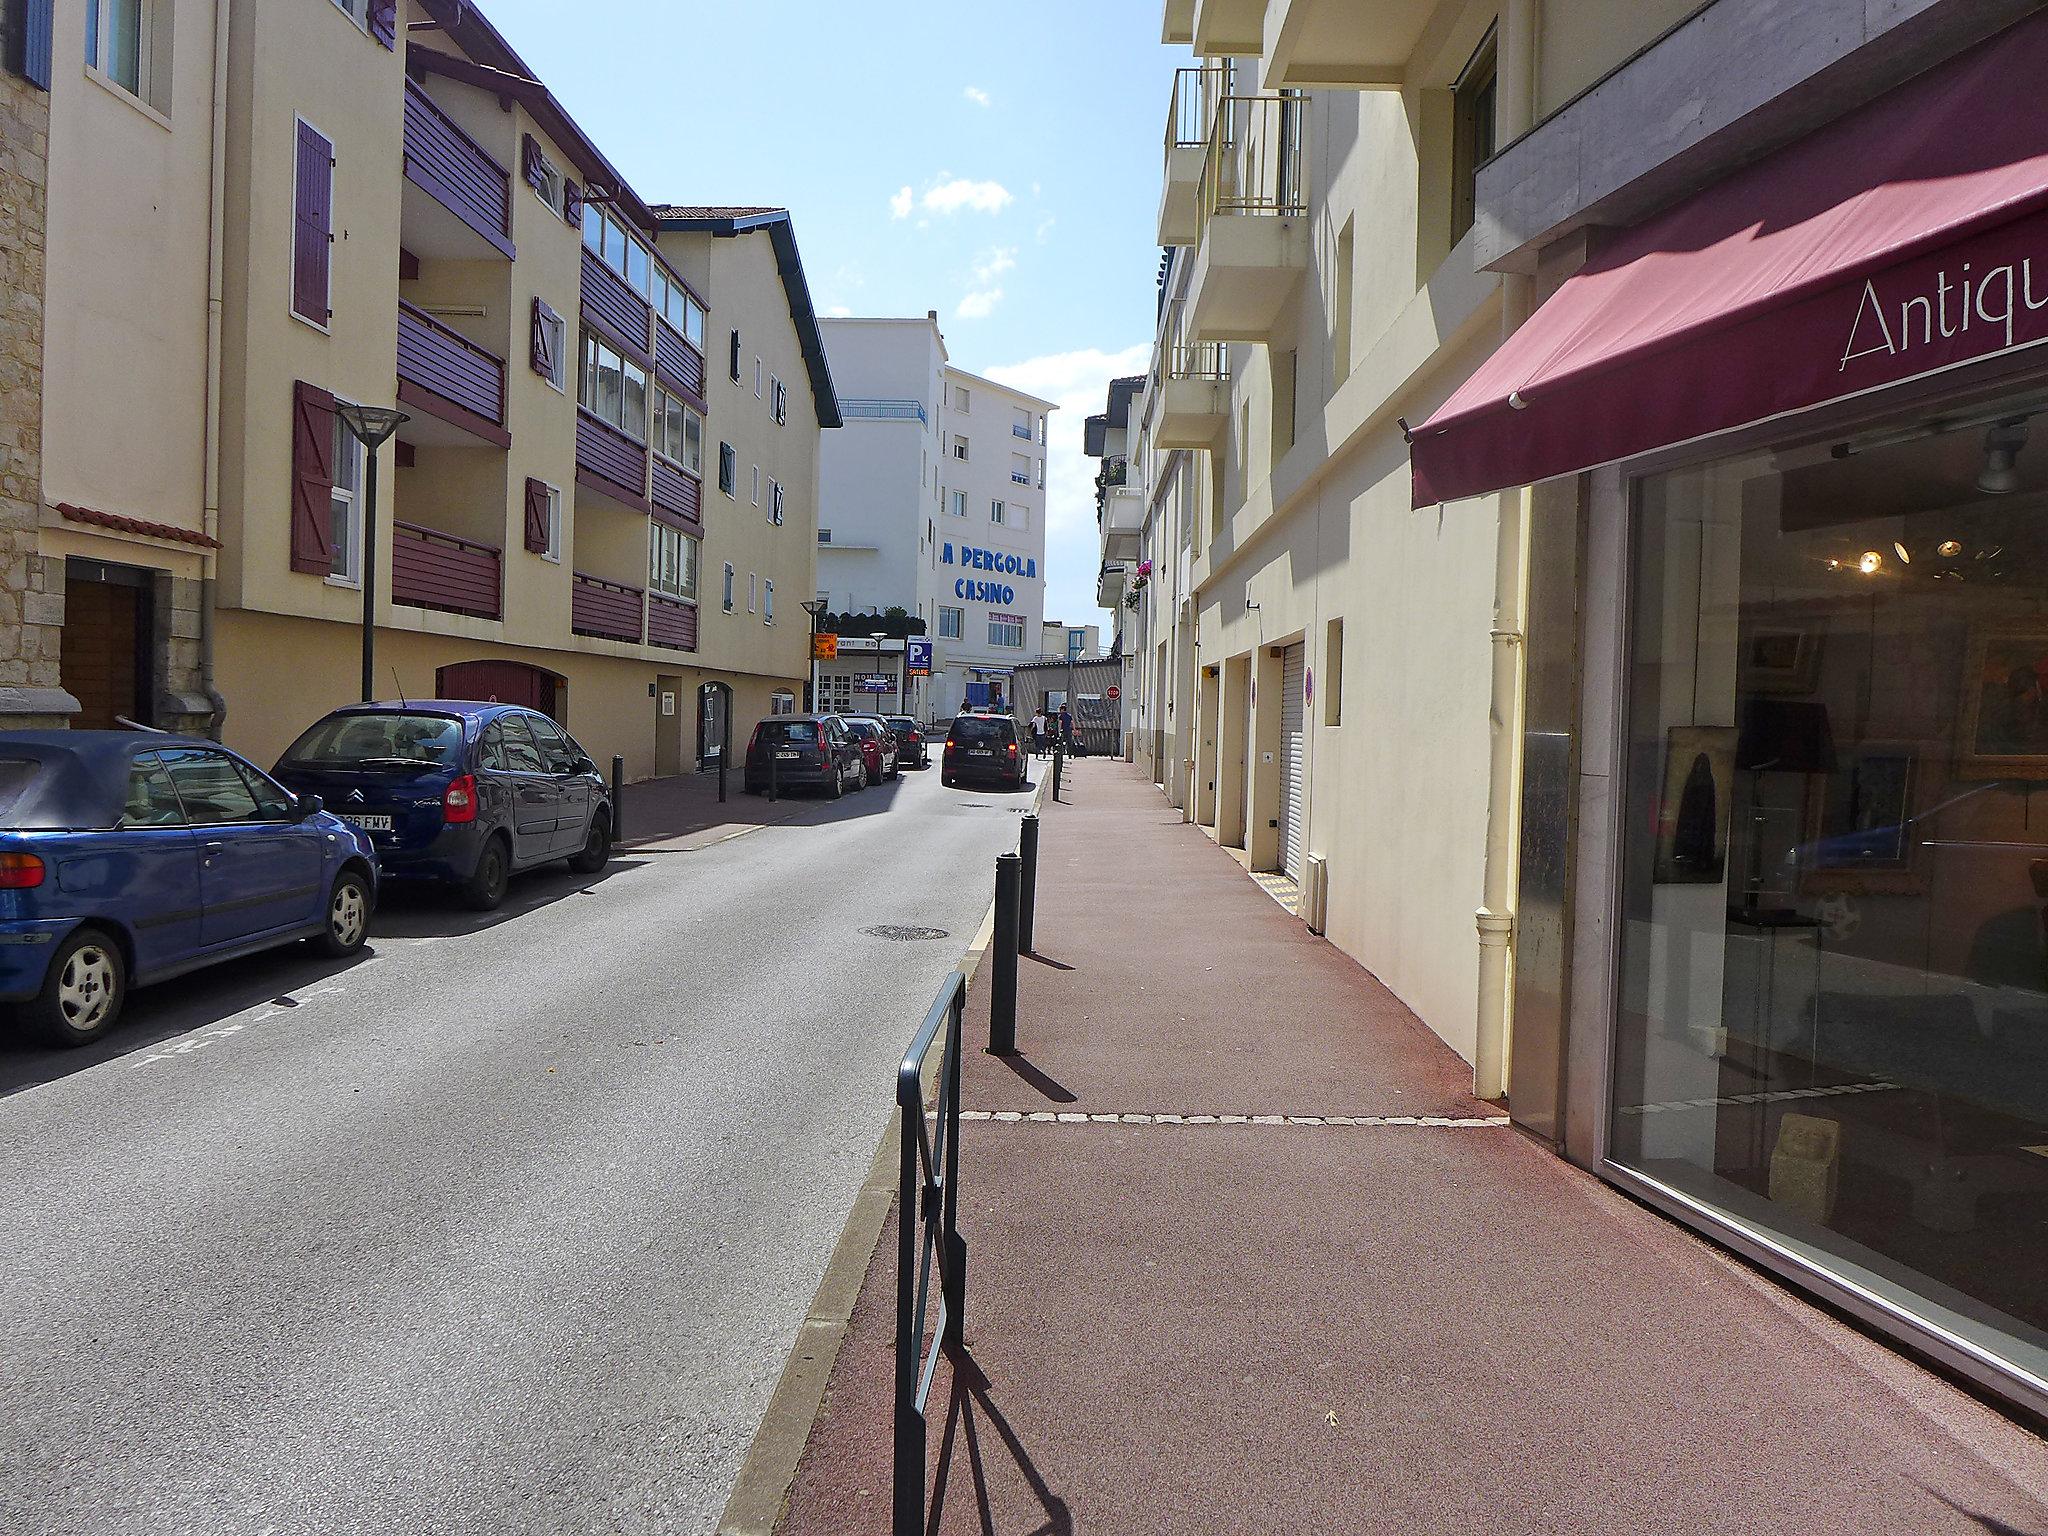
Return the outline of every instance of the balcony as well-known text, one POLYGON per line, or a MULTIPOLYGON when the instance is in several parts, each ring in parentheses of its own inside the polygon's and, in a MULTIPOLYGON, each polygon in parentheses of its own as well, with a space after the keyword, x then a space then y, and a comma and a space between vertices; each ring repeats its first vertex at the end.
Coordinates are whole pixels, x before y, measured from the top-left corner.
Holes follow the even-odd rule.
POLYGON ((1248 51, 1263 56, 1262 85, 1270 91, 1289 87, 1400 88, 1407 61, 1419 46, 1439 0, 1266 0, 1259 43, 1248 51))
POLYGON ((1105 562, 1101 567, 1098 577, 1097 598, 1098 606, 1112 610, 1121 605, 1129 576, 1129 567, 1121 562, 1105 562))
POLYGON ((704 403, 706 367, 702 353, 681 334, 657 316, 654 327, 656 372, 661 381, 695 398, 693 402, 701 407, 704 403))
POLYGON ((1217 104, 1226 95, 1227 69, 1220 65, 1176 70, 1166 127, 1158 239, 1161 246, 1191 246, 1200 231, 1198 192, 1210 131, 1217 104))
POLYGON ((1278 96, 1230 97, 1220 101, 1207 145, 1199 188, 1196 257, 1188 288, 1187 337, 1194 342, 1267 342, 1284 305, 1293 295, 1309 265, 1310 241, 1301 101, 1278 96))
POLYGON ((1255 57, 1262 51, 1266 0, 1195 0, 1192 19, 1192 48, 1197 55, 1210 58, 1255 57))
POLYGON ((407 79, 405 86, 403 149, 402 246, 414 256, 460 260, 511 259, 511 179, 509 171, 440 108, 417 82, 407 79))
POLYGON ((478 440, 503 449, 512 442, 506 427, 506 366, 504 360, 465 337, 426 312, 402 300, 399 304, 396 358, 399 402, 416 413, 406 436, 416 443, 472 446, 478 440))
POLYGON ((581 254, 581 315, 618 345, 628 348, 636 359, 646 364, 653 361, 648 352, 651 311, 647 301, 585 246, 581 254))
POLYGON ((1187 339, 1185 302, 1176 301, 1166 319, 1166 348, 1158 409, 1155 419, 1155 446, 1167 449, 1206 449, 1212 447, 1228 423, 1230 381, 1224 346, 1215 342, 1197 342, 1187 339))
POLYGON ((657 514, 684 527, 687 532, 701 536, 701 482, 697 477, 657 454, 652 461, 652 504, 657 514))
POLYGON ((1118 485, 1105 488, 1099 520, 1102 558, 1106 561, 1133 560, 1138 558, 1146 512, 1146 498, 1139 487, 1118 485))
POLYGON ((572 629, 576 634, 635 643, 642 641, 644 600, 642 589, 606 580, 579 571, 574 573, 572 593, 572 629))
POLYGON ((392 602, 489 619, 502 618, 502 552, 497 546, 444 533, 415 524, 394 520, 392 527, 392 602))
POLYGON ((645 446, 579 406, 577 419, 576 454, 578 483, 642 513, 651 510, 648 495, 649 452, 645 446))
POLYGON ((696 651, 698 636, 698 610, 695 604, 656 593, 648 595, 647 640, 650 645, 684 651, 696 651))

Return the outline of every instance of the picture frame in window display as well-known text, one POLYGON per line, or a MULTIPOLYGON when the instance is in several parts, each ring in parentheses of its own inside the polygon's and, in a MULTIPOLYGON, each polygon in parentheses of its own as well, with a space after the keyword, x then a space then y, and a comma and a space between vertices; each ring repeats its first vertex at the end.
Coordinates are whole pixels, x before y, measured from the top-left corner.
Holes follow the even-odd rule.
POLYGON ((1823 634, 1819 631, 1791 626, 1771 626, 1752 629, 1744 638, 1741 685, 1744 692, 1792 695, 1812 694, 1818 685, 1823 634))
POLYGON ((2048 621, 1979 622, 1970 632, 1962 685, 1959 740, 1954 777, 1973 780, 2012 779, 2048 782, 2048 621))
POLYGON ((1660 885, 1716 885, 1726 880, 1737 730, 1733 727, 1672 726, 1667 735, 1663 791, 1658 810, 1653 881, 1660 885))
POLYGON ((1810 799, 1806 846, 1802 849, 1800 887, 1802 894, 1925 894, 1927 884, 1915 867, 1914 790, 1920 776, 1917 750, 1905 743, 1864 743, 1845 751, 1838 772, 1816 779, 1810 799))

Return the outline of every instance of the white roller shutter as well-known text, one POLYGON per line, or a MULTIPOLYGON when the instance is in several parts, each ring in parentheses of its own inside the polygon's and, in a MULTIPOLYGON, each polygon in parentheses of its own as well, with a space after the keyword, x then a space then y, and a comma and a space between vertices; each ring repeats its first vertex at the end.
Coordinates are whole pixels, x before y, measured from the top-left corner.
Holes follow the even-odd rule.
POLYGON ((1287 647, 1283 654, 1280 735, 1281 759, 1281 800, 1279 818, 1279 843, 1284 873, 1298 881, 1304 876, 1304 798, 1306 745, 1304 736, 1305 650, 1300 644, 1287 647))

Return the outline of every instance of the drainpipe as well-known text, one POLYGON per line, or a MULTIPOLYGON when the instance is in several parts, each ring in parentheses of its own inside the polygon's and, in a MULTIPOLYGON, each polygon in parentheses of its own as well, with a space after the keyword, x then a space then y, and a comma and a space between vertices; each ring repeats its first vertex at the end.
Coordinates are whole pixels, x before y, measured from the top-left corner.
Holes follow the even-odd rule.
MULTIPOLYGON (((1524 690, 1523 652, 1530 506, 1530 490, 1521 487, 1498 496, 1494 616, 1491 631, 1491 676, 1488 807, 1481 908, 1475 914, 1479 945, 1478 1010, 1474 1059, 1475 1096, 1495 1100, 1509 1092, 1513 1001, 1513 952, 1518 874, 1524 690)), ((1510 0, 1503 17, 1499 104, 1501 139, 1506 142, 1527 132, 1535 121, 1536 0, 1510 0)), ((1503 276, 1503 343, 1534 309, 1534 280, 1518 273, 1503 276)))
POLYGON ((204 446, 203 532, 213 541, 204 552, 201 605, 201 687, 213 713, 212 734, 219 740, 225 724, 226 704, 215 683, 215 622, 220 511, 226 153, 228 124, 229 47, 231 0, 214 0, 215 14, 212 98, 204 446))

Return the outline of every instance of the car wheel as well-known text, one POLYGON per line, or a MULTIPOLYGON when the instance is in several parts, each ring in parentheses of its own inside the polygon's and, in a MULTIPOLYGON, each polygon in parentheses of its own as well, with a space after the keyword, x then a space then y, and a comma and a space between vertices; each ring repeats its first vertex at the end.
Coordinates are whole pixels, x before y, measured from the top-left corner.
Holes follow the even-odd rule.
POLYGON ((116 1022, 124 1005, 127 986, 126 965, 119 946, 101 929, 84 928, 74 931, 54 953, 41 990, 25 1011, 27 1020, 49 1043, 63 1047, 83 1046, 103 1036, 116 1022))
POLYGON ((601 814, 593 818, 585 843, 581 851, 569 860, 569 869, 580 874, 592 874, 602 871, 608 862, 611 851, 611 830, 608 816, 601 814))
POLYGON ((842 798, 845 792, 845 776, 842 768, 834 765, 827 791, 828 798, 835 800, 842 798))
POLYGON ((493 835, 480 854, 476 870, 462 888, 463 901, 473 910, 484 912, 496 909, 504 898, 509 880, 509 858, 503 837, 493 835))
POLYGON ((359 951, 366 940, 368 924, 373 907, 368 880, 357 870, 344 870, 336 879, 330 894, 325 929, 313 938, 312 944, 319 953, 331 958, 345 958, 359 951))

